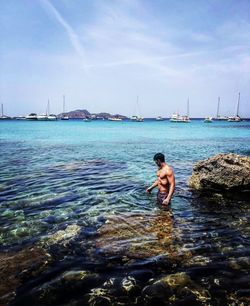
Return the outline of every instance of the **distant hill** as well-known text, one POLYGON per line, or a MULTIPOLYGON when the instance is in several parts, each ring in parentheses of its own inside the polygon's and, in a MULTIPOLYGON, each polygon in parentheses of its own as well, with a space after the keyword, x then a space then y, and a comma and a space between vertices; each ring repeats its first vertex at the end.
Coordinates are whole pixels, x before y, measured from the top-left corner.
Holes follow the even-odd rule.
POLYGON ((58 114, 58 118, 60 118, 63 116, 67 116, 71 119, 83 119, 87 118, 98 119, 119 118, 125 119, 128 117, 121 115, 117 114, 113 115, 109 113, 104 112, 98 113, 91 113, 87 110, 83 109, 84 110, 78 110, 62 113, 58 114))

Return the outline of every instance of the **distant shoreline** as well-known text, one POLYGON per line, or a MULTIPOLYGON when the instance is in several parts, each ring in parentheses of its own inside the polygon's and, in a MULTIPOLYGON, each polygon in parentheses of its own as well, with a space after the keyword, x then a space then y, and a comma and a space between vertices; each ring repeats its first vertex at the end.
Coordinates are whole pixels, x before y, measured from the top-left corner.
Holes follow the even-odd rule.
MULTIPOLYGON (((19 117, 10 117, 8 118, 0 119, 0 121, 33 121, 42 122, 39 120, 27 120, 25 119, 21 120, 17 118, 19 117)), ((156 117, 144 117, 144 121, 155 121, 159 122, 156 119, 156 117)), ((205 117, 190 117, 190 120, 196 120, 196 121, 200 120, 204 120, 205 117)), ((91 119, 94 121, 110 121, 107 119, 103 119, 100 118, 96 119, 91 119)), ((77 120, 80 121, 84 119, 82 118, 69 118, 70 121, 74 120, 77 121, 77 120)), ((214 118, 213 120, 217 122, 227 122, 227 120, 223 120, 221 121, 214 118)), ((250 118, 240 118, 243 120, 240 122, 245 121, 250 121, 250 118)), ((166 121, 171 119, 171 117, 167 117, 166 118, 162 118, 163 120, 161 121, 166 121)), ((131 121, 131 119, 129 118, 125 118, 121 121, 131 121)), ((61 118, 57 118, 59 119, 54 121, 62 121, 61 118)))

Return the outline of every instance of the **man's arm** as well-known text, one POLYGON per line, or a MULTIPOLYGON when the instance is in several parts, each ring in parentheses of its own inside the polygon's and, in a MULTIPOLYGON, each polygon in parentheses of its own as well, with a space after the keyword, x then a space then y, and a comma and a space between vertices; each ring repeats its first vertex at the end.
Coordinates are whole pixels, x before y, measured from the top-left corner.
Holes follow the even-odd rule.
POLYGON ((158 179, 148 188, 147 188, 146 192, 149 193, 157 186, 158 186, 158 179))
POLYGON ((169 185, 169 192, 167 197, 163 202, 164 205, 168 205, 171 200, 172 197, 175 190, 175 179, 174 174, 172 169, 168 169, 167 173, 166 174, 168 179, 169 185))

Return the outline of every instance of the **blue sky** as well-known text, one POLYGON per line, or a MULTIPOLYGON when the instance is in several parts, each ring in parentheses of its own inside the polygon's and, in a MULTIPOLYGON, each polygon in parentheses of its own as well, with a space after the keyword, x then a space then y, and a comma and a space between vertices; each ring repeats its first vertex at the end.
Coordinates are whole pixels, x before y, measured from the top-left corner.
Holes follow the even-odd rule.
POLYGON ((23 115, 31 112, 44 113, 49 98, 51 111, 59 114, 62 110, 62 95, 66 95, 66 110, 87 109, 91 112, 99 112, 104 111, 132 116, 135 111, 136 97, 139 96, 140 114, 146 117, 169 116, 175 111, 186 113, 186 103, 189 96, 190 103, 190 116, 201 117, 216 114, 217 100, 221 96, 221 115, 235 115, 238 92, 241 92, 240 116, 250 117, 250 0, 86 0, 0 0, 1 6, 0 35, 0 100, 4 105, 5 113, 9 115, 23 115))

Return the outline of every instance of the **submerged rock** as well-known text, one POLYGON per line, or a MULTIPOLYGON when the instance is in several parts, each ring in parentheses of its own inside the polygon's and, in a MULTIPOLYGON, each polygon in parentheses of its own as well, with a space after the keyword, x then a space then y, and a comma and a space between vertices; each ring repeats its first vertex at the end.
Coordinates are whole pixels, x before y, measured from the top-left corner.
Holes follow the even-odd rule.
POLYGON ((75 224, 73 224, 66 227, 65 230, 60 230, 51 235, 44 236, 39 243, 41 246, 48 247, 55 244, 60 244, 66 245, 78 235, 81 229, 81 227, 75 224))
POLYGON ((15 296, 15 292, 17 288, 21 285, 23 279, 32 277, 36 276, 46 269, 48 264, 51 259, 50 255, 44 250, 38 247, 33 247, 31 248, 26 248, 22 250, 17 252, 5 253, 0 253, 0 305, 7 305, 15 296))
POLYGON ((188 183, 190 187, 200 191, 205 190, 213 190, 223 192, 231 191, 244 192, 250 192, 250 157, 229 153, 231 154, 219 154, 206 160, 201 161, 196 164, 193 168, 193 172, 191 177, 188 183))
POLYGON ((67 271, 55 278, 33 289, 27 293, 22 302, 22 304, 35 305, 51 305, 55 304, 60 305, 76 296, 86 294, 89 290, 102 282, 102 279, 99 274, 93 273, 89 271, 85 270, 74 270, 70 271, 67 271))
POLYGON ((171 274, 160 279, 152 284, 145 287, 142 293, 146 304, 149 305, 156 301, 160 304, 169 305, 199 305, 203 303, 207 303, 211 298, 209 292, 205 289, 198 285, 185 273, 181 272, 182 273, 171 274))
POLYGON ((102 225, 98 230, 98 236, 95 242, 96 247, 98 248, 100 253, 106 257, 115 258, 121 258, 123 263, 133 264, 134 261, 138 259, 148 259, 147 262, 150 263, 150 257, 154 266, 156 262, 161 262, 161 266, 170 266, 175 265, 186 260, 193 255, 188 251, 183 250, 178 244, 174 244, 175 234, 173 230, 173 219, 170 212, 160 212, 159 214, 131 213, 116 215, 107 215, 105 224, 102 225))

